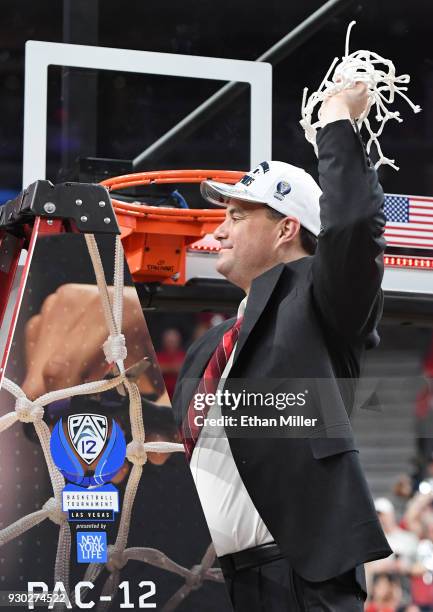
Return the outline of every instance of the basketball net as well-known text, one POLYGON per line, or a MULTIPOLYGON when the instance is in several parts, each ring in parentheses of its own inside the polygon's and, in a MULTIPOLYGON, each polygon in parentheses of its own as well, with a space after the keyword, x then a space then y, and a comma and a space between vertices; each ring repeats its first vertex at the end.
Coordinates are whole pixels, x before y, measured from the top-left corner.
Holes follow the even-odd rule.
POLYGON ((416 114, 422 109, 413 103, 404 92, 408 89, 406 85, 411 81, 408 74, 397 76, 395 67, 392 61, 384 58, 372 51, 360 50, 349 53, 349 42, 351 30, 356 22, 352 21, 348 27, 346 35, 345 54, 341 61, 336 57, 333 61, 318 89, 307 98, 308 88, 304 88, 301 110, 302 118, 300 123, 304 129, 306 140, 313 145, 316 155, 318 154, 316 141, 317 131, 321 126, 319 109, 317 121, 312 119, 318 105, 340 91, 354 87, 356 82, 366 83, 368 90, 368 102, 365 111, 356 121, 359 131, 364 125, 369 136, 366 148, 368 155, 374 143, 379 158, 375 165, 376 170, 382 164, 388 165, 397 170, 399 169, 394 160, 387 157, 383 154, 379 141, 380 137, 387 122, 392 119, 400 123, 403 121, 398 110, 391 111, 389 106, 394 103, 396 94, 405 100, 416 114), (375 109, 375 118, 380 124, 376 132, 372 127, 368 116, 373 105, 375 109))
MULTIPOLYGON (((63 476, 54 464, 50 450, 50 430, 44 419, 44 407, 53 402, 79 395, 93 395, 123 385, 129 395, 129 411, 132 439, 127 446, 126 457, 132 465, 126 486, 117 536, 114 543, 108 546, 108 561, 104 564, 89 564, 82 580, 94 583, 105 567, 110 573, 104 585, 101 595, 111 596, 115 594, 120 581, 120 572, 129 560, 138 560, 178 574, 185 579, 185 583, 169 600, 161 610, 168 612, 175 609, 191 591, 200 587, 204 580, 224 582, 220 568, 212 568, 216 556, 211 543, 200 563, 189 570, 177 564, 160 551, 151 548, 135 547, 127 548, 127 544, 132 511, 139 483, 148 452, 167 453, 184 452, 184 445, 165 441, 146 442, 140 391, 135 383, 126 378, 124 362, 127 356, 127 350, 122 330, 124 275, 124 255, 120 237, 116 235, 114 274, 114 293, 111 301, 97 244, 93 234, 85 234, 85 239, 95 274, 105 320, 110 334, 103 345, 106 361, 117 366, 119 374, 109 380, 101 380, 47 393, 34 400, 30 400, 19 386, 7 378, 3 380, 2 387, 16 398, 14 410, 0 417, 0 433, 19 421, 33 424, 44 454, 54 495, 39 510, 21 518, 0 531, 0 547, 48 518, 60 527, 54 571, 54 583, 62 582, 69 593, 69 563, 71 547, 71 533, 66 513, 62 509, 62 491, 65 485, 63 476)), ((97 610, 106 610, 111 602, 99 602, 97 610)), ((89 589, 82 589, 83 598, 89 589)), ((70 602, 76 601, 71 594, 70 602)))

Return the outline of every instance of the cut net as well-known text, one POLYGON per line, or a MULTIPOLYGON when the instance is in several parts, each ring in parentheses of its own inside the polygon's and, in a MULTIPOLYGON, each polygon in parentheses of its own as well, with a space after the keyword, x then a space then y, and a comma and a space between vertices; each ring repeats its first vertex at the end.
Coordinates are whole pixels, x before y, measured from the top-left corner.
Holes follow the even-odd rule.
MULTIPOLYGON (((182 444, 165 441, 146 442, 140 391, 135 383, 126 378, 124 363, 128 353, 122 331, 124 273, 124 256, 120 237, 116 236, 114 275, 114 293, 111 301, 97 244, 94 235, 86 234, 85 238, 95 274, 109 335, 103 346, 106 362, 117 365, 118 375, 108 380, 101 380, 47 393, 34 400, 28 399, 20 387, 5 377, 2 387, 16 398, 15 410, 0 417, 0 433, 19 421, 33 424, 44 454, 54 495, 39 510, 21 518, 0 531, 0 545, 5 544, 48 518, 60 527, 54 571, 54 582, 62 582, 69 593, 69 563, 71 547, 71 533, 66 513, 62 509, 62 491, 65 485, 65 480, 53 461, 50 450, 50 430, 44 419, 44 407, 53 402, 79 395, 93 395, 123 385, 129 395, 129 411, 132 439, 127 446, 126 455, 132 466, 126 486, 117 536, 114 544, 108 545, 108 560, 106 564, 89 564, 84 579, 94 583, 105 567, 110 574, 103 587, 102 595, 114 595, 119 584, 120 572, 129 560, 138 560, 178 574, 185 578, 185 583, 170 599, 161 610, 168 612, 172 610, 192 591, 200 587, 204 580, 223 582, 221 569, 211 567, 216 557, 212 543, 208 548, 200 564, 188 569, 179 565, 158 550, 138 547, 127 548, 128 535, 134 501, 148 452, 166 453, 185 452, 182 444)), ((111 602, 100 602, 96 610, 106 610, 111 602)), ((72 595, 70 601, 75 602, 72 595)))
POLYGON ((304 88, 301 111, 302 117, 301 124, 304 129, 306 138, 313 146, 317 156, 316 134, 321 125, 319 109, 317 121, 313 121, 313 115, 318 105, 331 96, 345 89, 353 87, 357 81, 367 83, 368 91, 368 103, 363 115, 356 120, 359 130, 364 125, 369 135, 366 149, 369 154, 373 144, 375 145, 379 158, 375 165, 376 169, 383 164, 389 165, 396 170, 400 169, 395 164, 395 160, 387 157, 383 154, 379 141, 386 123, 393 118, 399 123, 403 121, 399 111, 391 111, 388 107, 393 103, 396 94, 405 100, 416 114, 422 109, 413 103, 404 92, 408 89, 406 85, 411 81, 408 74, 397 76, 395 67, 392 61, 384 58, 372 51, 360 50, 349 53, 349 40, 352 27, 357 22, 353 21, 348 26, 346 35, 345 54, 341 61, 336 57, 333 61, 318 89, 307 98, 308 88, 304 88), (368 118, 370 111, 375 106, 375 118, 380 124, 376 132, 372 127, 368 118))

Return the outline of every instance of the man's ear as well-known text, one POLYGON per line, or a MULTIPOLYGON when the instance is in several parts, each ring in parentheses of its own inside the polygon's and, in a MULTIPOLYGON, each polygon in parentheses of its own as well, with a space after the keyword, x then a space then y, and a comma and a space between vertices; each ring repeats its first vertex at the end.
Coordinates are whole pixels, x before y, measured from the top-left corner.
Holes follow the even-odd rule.
POLYGON ((280 245, 285 245, 292 241, 299 234, 300 228, 300 224, 297 218, 288 216, 281 220, 278 235, 278 241, 280 245))

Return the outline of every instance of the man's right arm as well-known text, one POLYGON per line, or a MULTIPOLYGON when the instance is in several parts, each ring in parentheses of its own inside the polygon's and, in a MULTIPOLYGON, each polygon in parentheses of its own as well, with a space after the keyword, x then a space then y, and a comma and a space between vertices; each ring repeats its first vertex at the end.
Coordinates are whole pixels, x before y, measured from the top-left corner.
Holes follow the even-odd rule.
POLYGON ((383 235, 385 220, 383 209, 383 193, 376 172, 369 161, 362 143, 349 121, 361 113, 366 102, 366 92, 359 84, 352 90, 347 90, 329 99, 321 109, 322 130, 318 134, 320 184, 323 192, 320 201, 322 226, 313 265, 313 288, 315 301, 325 323, 347 341, 365 341, 374 329, 381 312, 382 303, 381 284, 383 273, 383 253, 386 245, 383 235))

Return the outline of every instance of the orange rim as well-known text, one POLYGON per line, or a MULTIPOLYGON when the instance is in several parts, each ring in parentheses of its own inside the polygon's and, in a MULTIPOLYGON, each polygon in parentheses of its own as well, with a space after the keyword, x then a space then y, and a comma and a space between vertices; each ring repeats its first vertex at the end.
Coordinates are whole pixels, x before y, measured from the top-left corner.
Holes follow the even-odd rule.
MULTIPOLYGON (((111 191, 116 191, 132 187, 154 184, 193 183, 200 183, 205 180, 212 180, 224 183, 234 184, 242 178, 245 172, 225 170, 170 170, 166 171, 154 171, 131 174, 114 177, 100 182, 111 191)), ((135 217, 146 217, 150 219, 167 220, 192 221, 206 221, 213 218, 220 218, 223 214, 221 210, 215 209, 190 209, 157 207, 124 202, 111 198, 115 212, 135 217)))

